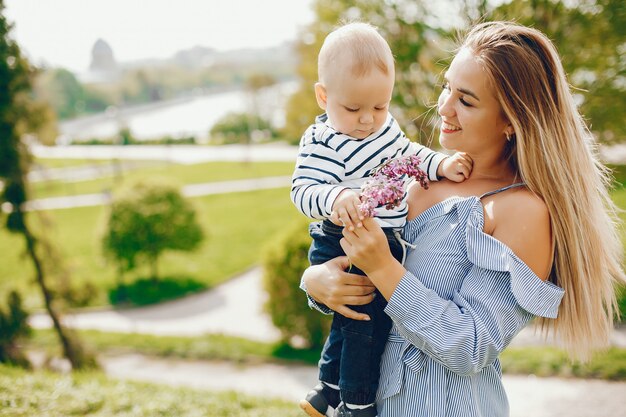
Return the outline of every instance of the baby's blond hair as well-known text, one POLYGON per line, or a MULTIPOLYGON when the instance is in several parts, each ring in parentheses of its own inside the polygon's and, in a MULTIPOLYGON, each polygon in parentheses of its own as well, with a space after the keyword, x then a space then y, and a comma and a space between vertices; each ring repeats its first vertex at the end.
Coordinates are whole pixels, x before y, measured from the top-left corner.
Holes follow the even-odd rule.
POLYGON ((318 56, 318 76, 321 83, 327 86, 331 82, 333 75, 342 70, 347 71, 354 77, 361 77, 368 74, 375 67, 386 75, 394 74, 394 60, 390 47, 384 38, 380 35, 375 27, 367 23, 359 22, 352 22, 339 27, 330 33, 325 39, 318 56))

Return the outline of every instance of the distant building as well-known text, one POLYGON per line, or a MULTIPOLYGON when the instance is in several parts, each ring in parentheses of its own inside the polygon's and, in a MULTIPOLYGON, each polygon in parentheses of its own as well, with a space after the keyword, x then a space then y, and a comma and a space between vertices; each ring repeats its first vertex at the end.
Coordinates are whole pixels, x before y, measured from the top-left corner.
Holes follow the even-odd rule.
POLYGON ((95 43, 92 49, 92 58, 89 70, 95 72, 113 72, 117 70, 117 64, 114 57, 112 49, 108 43, 102 39, 98 39, 95 43))
POLYGON ((79 81, 86 83, 107 83, 116 81, 120 75, 120 68, 116 60, 115 60, 113 51, 110 45, 103 39, 98 39, 93 45, 91 53, 91 62, 87 72, 78 75, 79 81))

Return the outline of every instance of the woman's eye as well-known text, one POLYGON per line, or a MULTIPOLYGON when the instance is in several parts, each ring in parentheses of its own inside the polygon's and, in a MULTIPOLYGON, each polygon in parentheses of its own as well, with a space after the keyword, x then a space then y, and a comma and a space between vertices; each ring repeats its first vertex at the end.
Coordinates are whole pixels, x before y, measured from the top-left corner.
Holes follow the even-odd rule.
POLYGON ((349 112, 357 112, 359 109, 358 108, 354 109, 353 108, 345 107, 345 109, 349 112))
POLYGON ((462 98, 459 99, 459 100, 462 104, 463 105, 467 107, 471 107, 473 106, 462 98))
POLYGON ((381 111, 386 109, 386 107, 384 106, 382 107, 375 107, 375 110, 381 111))

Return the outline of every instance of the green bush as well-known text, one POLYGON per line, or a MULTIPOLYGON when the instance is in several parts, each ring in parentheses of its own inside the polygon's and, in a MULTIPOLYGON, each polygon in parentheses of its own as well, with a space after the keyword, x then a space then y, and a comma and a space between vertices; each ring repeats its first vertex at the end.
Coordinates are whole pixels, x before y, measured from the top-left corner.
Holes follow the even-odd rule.
POLYGON ((18 343, 20 339, 30 335, 31 330, 28 324, 28 313, 23 309, 20 295, 15 291, 11 291, 8 296, 7 303, 8 311, 4 311, 4 309, 0 308, 0 362, 29 367, 29 363, 24 354, 19 348, 18 343))
POLYGON ((153 279, 157 279, 157 262, 160 255, 166 250, 191 251, 198 247, 203 238, 203 232, 197 220, 194 208, 182 195, 176 187, 156 181, 152 182, 137 182, 114 199, 111 205, 103 241, 104 251, 118 263, 120 271, 133 270, 139 261, 145 261, 151 266, 153 279))
POLYGON ((330 321, 329 317, 309 308, 305 294, 299 287, 301 275, 309 264, 307 255, 311 240, 307 232, 307 223, 303 221, 298 221, 275 241, 267 250, 263 259, 264 275, 264 286, 269 295, 269 299, 266 305, 266 309, 269 313, 275 326, 280 330, 285 341, 290 342, 295 337, 302 338, 310 348, 316 348, 322 346, 329 327, 330 321))
POLYGON ((229 113, 214 124, 210 131, 211 142, 215 144, 234 144, 238 143, 245 144, 255 140, 260 133, 260 139, 270 139, 275 138, 276 134, 269 121, 256 115, 244 113, 229 113))

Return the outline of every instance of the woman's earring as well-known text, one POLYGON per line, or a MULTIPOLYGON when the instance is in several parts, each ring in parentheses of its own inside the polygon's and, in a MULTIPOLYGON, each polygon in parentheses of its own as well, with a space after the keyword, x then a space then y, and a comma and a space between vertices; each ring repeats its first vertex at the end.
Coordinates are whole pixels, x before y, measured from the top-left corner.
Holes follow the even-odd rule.
POLYGON ((511 140, 511 134, 510 136, 509 132, 505 132, 506 138, 506 139, 509 143, 511 140))

